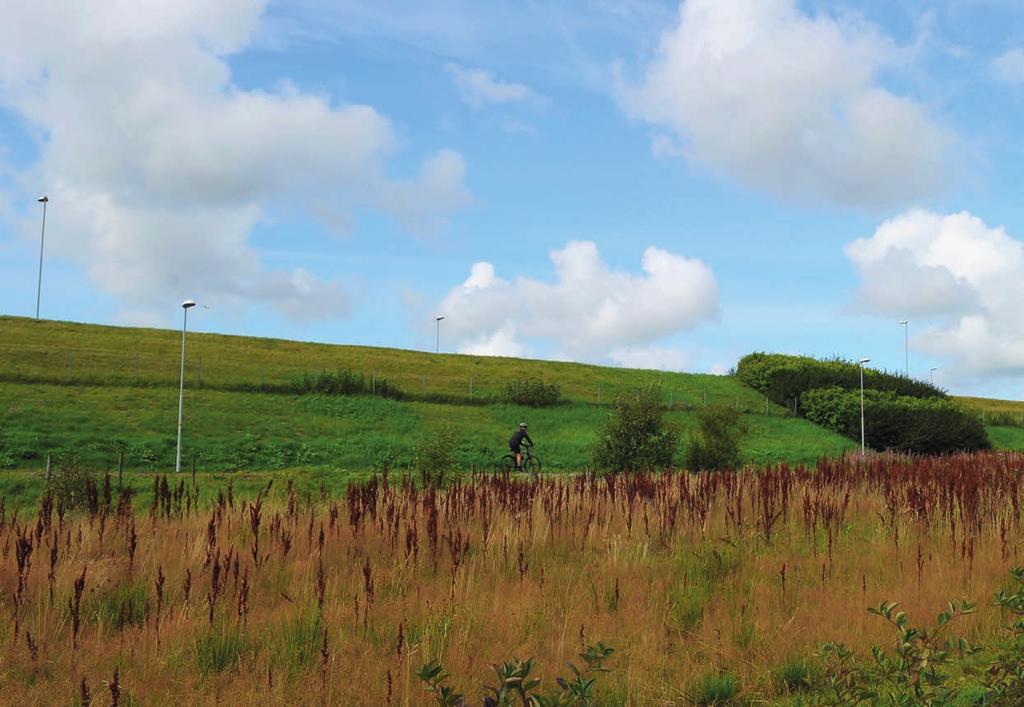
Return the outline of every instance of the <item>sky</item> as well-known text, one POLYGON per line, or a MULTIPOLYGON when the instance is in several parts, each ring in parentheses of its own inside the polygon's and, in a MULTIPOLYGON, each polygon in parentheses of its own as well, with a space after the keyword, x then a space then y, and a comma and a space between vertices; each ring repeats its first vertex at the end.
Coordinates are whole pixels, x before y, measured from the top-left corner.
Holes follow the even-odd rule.
POLYGON ((871 359, 880 369, 903 370, 907 324, 910 373, 961 394, 1024 398, 1024 5, 1017 0, 488 0, 405 1, 121 0, 99 3, 0 0, 0 314, 34 316, 42 213, 39 195, 48 195, 41 317, 123 325, 179 327, 183 298, 200 301, 189 328, 226 333, 433 350, 438 316, 443 351, 572 360, 642 368, 723 373, 751 350, 871 359))

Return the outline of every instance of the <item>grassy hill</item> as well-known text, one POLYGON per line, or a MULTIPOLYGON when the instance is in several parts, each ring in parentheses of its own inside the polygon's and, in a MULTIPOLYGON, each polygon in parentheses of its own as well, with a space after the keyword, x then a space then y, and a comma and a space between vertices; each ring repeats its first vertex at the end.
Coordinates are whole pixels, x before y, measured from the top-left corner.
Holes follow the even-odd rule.
POLYGON ((970 397, 960 397, 955 399, 965 406, 977 412, 985 423, 990 440, 997 449, 1016 450, 1024 450, 1024 402, 970 397))
MULTIPOLYGON (((457 456, 465 466, 489 467, 502 453, 515 423, 527 419, 547 469, 582 469, 589 463, 589 448, 614 396, 652 379, 661 383, 670 418, 687 430, 694 424, 694 410, 702 404, 727 404, 742 409, 750 431, 743 451, 748 462, 805 462, 851 449, 852 442, 789 415, 731 377, 634 370, 558 362, 445 354, 207 334, 190 334, 187 372, 185 457, 198 456, 200 470, 328 467, 362 470, 387 462, 397 467, 409 463, 416 441, 446 423, 453 427, 459 441, 457 456), (284 394, 269 391, 311 372, 347 369, 399 386, 409 399, 399 401, 366 395, 338 396, 284 394), (536 379, 560 385, 566 403, 554 408, 532 409, 501 402, 506 384, 517 379, 536 379)), ((166 469, 173 466, 180 331, 113 327, 0 317, 0 466, 38 469, 47 454, 76 460, 91 468, 114 467, 119 449, 125 449, 128 469, 166 469)))

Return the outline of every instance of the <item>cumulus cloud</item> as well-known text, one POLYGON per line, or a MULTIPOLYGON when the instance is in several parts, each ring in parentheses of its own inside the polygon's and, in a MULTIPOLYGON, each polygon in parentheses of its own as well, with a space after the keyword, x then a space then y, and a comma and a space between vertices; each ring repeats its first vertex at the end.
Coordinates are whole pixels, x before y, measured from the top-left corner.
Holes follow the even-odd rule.
POLYGON ((943 368, 950 379, 1024 374, 1024 312, 1019 303, 1024 300, 1024 244, 1000 227, 991 227, 969 212, 943 215, 917 209, 881 224, 872 236, 850 243, 845 251, 860 275, 860 289, 856 300, 858 307, 867 312, 891 317, 917 315, 927 327, 913 339, 913 345, 923 352, 950 360, 943 368))
POLYGON ((611 351, 608 356, 610 360, 622 367, 642 369, 650 369, 670 371, 683 371, 688 369, 694 361, 691 353, 678 348, 654 345, 644 346, 625 347, 611 351))
POLYGON ((487 105, 496 105, 520 102, 536 98, 536 94, 524 84, 500 80, 491 73, 483 69, 463 67, 456 64, 448 64, 446 68, 460 94, 463 101, 473 108, 480 108, 487 105))
POLYGON ((670 359, 664 351, 645 348, 665 336, 692 328, 717 314, 718 286, 711 269, 698 259, 689 259, 652 246, 644 251, 641 262, 642 275, 611 268, 603 261, 594 242, 573 241, 549 254, 555 267, 555 281, 548 282, 522 277, 509 281, 498 276, 491 262, 474 263, 467 279, 444 298, 439 310, 446 315, 447 334, 458 342, 459 351, 505 355, 525 355, 530 341, 544 341, 569 358, 608 359, 628 366, 645 362, 676 366, 682 358, 670 359))
POLYGON ((463 158, 444 149, 425 159, 417 173, 403 180, 388 176, 388 162, 397 142, 389 119, 368 105, 337 105, 328 96, 305 93, 285 82, 270 90, 244 89, 233 83, 227 57, 245 49, 259 29, 266 0, 109 2, 89 6, 67 0, 26 3, 0 1, 0 105, 20 116, 39 137, 39 161, 20 177, 21 184, 43 185, 51 197, 50 252, 80 262, 101 288, 131 303, 132 312, 193 292, 238 304, 259 302, 272 305, 288 316, 336 315, 344 311, 345 299, 339 284, 322 280, 304 270, 275 270, 250 242, 250 233, 282 203, 306 205, 310 213, 342 224, 351 211, 368 207, 391 215, 411 230, 434 228, 466 201, 463 158))
POLYGON ((1020 48, 1014 48, 1006 51, 997 57, 992 62, 992 69, 994 76, 999 80, 1011 84, 1020 85, 1024 84, 1024 49, 1020 48))
POLYGON ((638 85, 620 89, 628 113, 655 126, 654 150, 663 155, 683 152, 689 159, 752 186, 786 198, 807 199, 822 198, 845 205, 876 207, 903 203, 936 191, 944 182, 946 153, 954 138, 917 102, 884 89, 877 78, 882 71, 899 65, 903 53, 873 28, 845 17, 803 14, 793 0, 685 0, 680 7, 677 25, 661 37, 656 54, 638 85))

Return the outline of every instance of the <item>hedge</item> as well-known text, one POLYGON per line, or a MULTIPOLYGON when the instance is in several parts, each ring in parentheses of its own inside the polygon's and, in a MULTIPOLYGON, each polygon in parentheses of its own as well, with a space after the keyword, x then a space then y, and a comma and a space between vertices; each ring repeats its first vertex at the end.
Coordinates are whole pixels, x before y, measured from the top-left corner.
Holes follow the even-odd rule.
MULTIPOLYGON (((925 454, 936 454, 986 449, 991 446, 982 423, 978 417, 946 398, 921 398, 903 395, 890 391, 865 390, 865 428, 867 444, 873 449, 925 454)), ((801 403, 806 419, 855 440, 860 440, 861 409, 860 392, 834 386, 807 391, 803 394, 801 403)))
MULTIPOLYGON (((752 353, 742 358, 737 365, 736 375, 742 382, 764 394, 775 403, 792 408, 796 402, 795 412, 802 413, 804 393, 816 389, 834 387, 850 390, 860 390, 860 368, 858 364, 840 359, 820 360, 805 356, 761 353, 752 353)), ((930 384, 907 377, 864 368, 864 384, 867 389, 891 392, 901 396, 924 399, 931 398, 949 400, 949 396, 942 390, 930 384)))

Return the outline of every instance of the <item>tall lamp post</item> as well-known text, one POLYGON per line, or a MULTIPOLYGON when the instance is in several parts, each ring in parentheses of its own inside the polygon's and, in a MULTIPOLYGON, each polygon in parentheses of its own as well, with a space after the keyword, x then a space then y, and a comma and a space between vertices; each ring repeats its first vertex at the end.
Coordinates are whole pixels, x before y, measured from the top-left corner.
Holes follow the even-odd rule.
POLYGON ((445 319, 445 316, 438 316, 435 318, 436 326, 436 345, 435 352, 439 354, 439 340, 440 322, 445 319))
POLYGON ((938 367, 931 367, 930 370, 930 384, 934 386, 934 374, 937 369, 938 371, 938 367))
POLYGON ((48 201, 48 196, 44 195, 36 200, 43 205, 42 216, 42 221, 39 262, 37 286, 37 297, 35 319, 39 321, 40 313, 41 286, 45 233, 46 213, 48 201))
POLYGON ((181 471, 181 456, 183 417, 184 391, 185 357, 185 349, 187 325, 187 317, 188 309, 197 305, 193 300, 186 300, 182 303, 183 313, 182 344, 181 349, 181 357, 179 401, 177 432, 176 464, 175 469, 176 473, 181 471))
POLYGON ((902 320, 898 323, 903 326, 905 331, 905 374, 909 379, 909 324, 908 320, 902 320))
POLYGON ((870 358, 863 358, 858 361, 860 369, 861 424, 861 440, 862 452, 861 456, 863 461, 866 455, 865 413, 864 382, 864 364, 870 362, 870 358))

